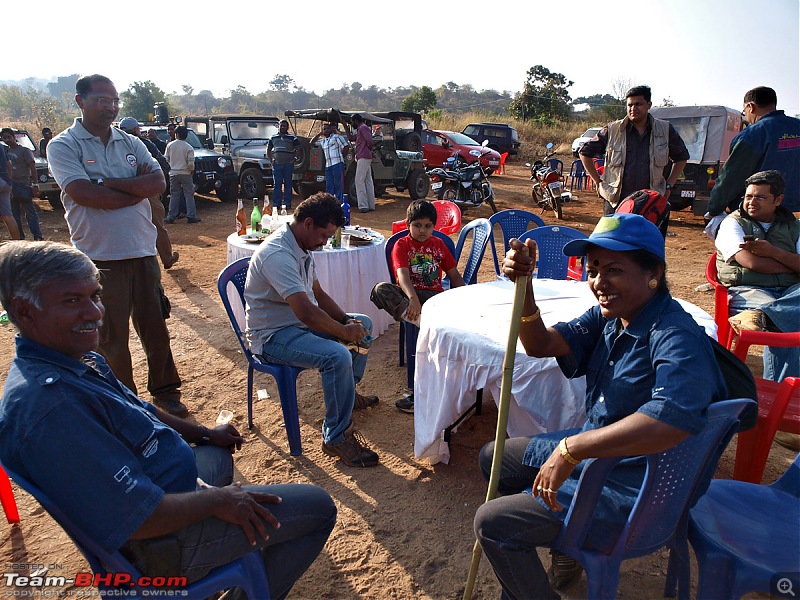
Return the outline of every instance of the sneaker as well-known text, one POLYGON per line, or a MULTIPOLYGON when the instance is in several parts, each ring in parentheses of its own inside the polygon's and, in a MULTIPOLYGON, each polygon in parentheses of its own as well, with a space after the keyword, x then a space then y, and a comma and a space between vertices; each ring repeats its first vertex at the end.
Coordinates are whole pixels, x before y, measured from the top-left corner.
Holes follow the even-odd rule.
POLYGON ((335 445, 323 442, 322 449, 326 455, 334 457, 339 457, 345 465, 353 467, 371 467, 379 464, 379 459, 378 455, 367 447, 365 441, 352 424, 345 430, 343 442, 335 445))
POLYGON ((175 222, 175 218, 168 217, 163 221, 167 224, 174 224, 175 222))
POLYGON ((202 219, 198 218, 188 218, 187 221, 187 223, 193 224, 194 223, 198 223, 202 221, 202 219))
POLYGON ((737 334, 742 330, 759 331, 767 331, 766 315, 761 310, 745 310, 729 318, 729 322, 731 326, 737 334))
POLYGON ((580 579, 583 569, 581 565, 573 558, 556 550, 551 549, 550 553, 552 558, 551 564, 548 570, 548 578, 551 588, 556 591, 563 591, 575 585, 580 579))
POLYGON ((368 408, 377 405, 380 399, 376 396, 366 396, 362 395, 356 391, 355 393, 354 410, 360 410, 368 408))
POLYGON ((403 397, 399 399, 395 402, 395 406, 402 412, 410 414, 414 414, 414 398, 413 393, 410 394, 406 393, 403 397))
POLYGON ((174 416, 181 418, 186 418, 189 414, 188 408, 181 402, 175 399, 168 400, 154 399, 154 404, 161 409, 174 416))

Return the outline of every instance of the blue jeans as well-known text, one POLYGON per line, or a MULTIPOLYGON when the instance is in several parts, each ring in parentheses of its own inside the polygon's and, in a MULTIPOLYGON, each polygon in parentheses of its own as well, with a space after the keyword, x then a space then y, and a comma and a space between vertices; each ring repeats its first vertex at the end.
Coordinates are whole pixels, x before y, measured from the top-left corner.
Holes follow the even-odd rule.
MULTIPOLYGON (((341 343, 329 336, 314 332, 306 328, 290 326, 275 333, 263 347, 260 355, 270 362, 307 368, 315 368, 321 372, 323 396, 326 407, 325 417, 322 428, 322 435, 324 443, 336 445, 344 440, 344 431, 350 426, 355 397, 355 386, 362 378, 366 369, 367 355, 350 351, 341 343)), ((372 321, 368 316, 360 314, 348 315, 360 321, 370 336, 372 332, 372 321)))
MULTIPOLYGON (((800 283, 786 288, 758 288, 746 286, 733 286, 728 289, 730 297, 729 310, 733 314, 749 309, 757 309, 763 311, 776 327, 782 332, 795 332, 800 330, 800 283)), ((800 347, 765 347, 763 355, 764 378, 778 382, 789 376, 800 377, 800 347)))
POLYGON ((196 207, 194 195, 195 189, 191 174, 172 174, 170 177, 170 198, 168 219, 174 220, 179 213, 181 203, 182 199, 186 204, 187 218, 191 219, 196 218, 196 207))
POLYGON ((340 162, 330 166, 326 166, 325 170, 326 184, 326 192, 337 197, 341 204, 343 201, 343 194, 344 196, 343 186, 344 162, 340 162))
POLYGON ((17 224, 20 235, 20 239, 25 239, 25 236, 22 224, 22 212, 25 213, 27 223, 34 240, 44 240, 41 229, 37 211, 33 201, 33 187, 24 185, 25 184, 13 183, 13 196, 11 199, 11 204, 12 214, 17 224))
MULTIPOLYGON (((262 555, 272 598, 277 600, 286 597, 294 584, 320 553, 336 522, 337 509, 330 496, 320 487, 303 484, 284 484, 280 485, 244 486, 245 490, 278 495, 284 501, 280 504, 263 504, 281 523, 280 529, 268 528, 269 540, 262 540, 256 534, 257 546, 262 555)), ((181 554, 181 573, 191 581, 199 579, 215 567, 233 561, 254 550, 240 526, 212 517, 176 532, 181 554)), ((212 486, 228 486, 233 480, 233 463, 229 449, 210 446, 195 447, 196 461, 200 478, 212 486)))
POLYGON ((293 163, 286 164, 273 164, 274 193, 273 194, 273 205, 278 206, 282 205, 288 209, 291 208, 292 198, 292 185, 293 163))

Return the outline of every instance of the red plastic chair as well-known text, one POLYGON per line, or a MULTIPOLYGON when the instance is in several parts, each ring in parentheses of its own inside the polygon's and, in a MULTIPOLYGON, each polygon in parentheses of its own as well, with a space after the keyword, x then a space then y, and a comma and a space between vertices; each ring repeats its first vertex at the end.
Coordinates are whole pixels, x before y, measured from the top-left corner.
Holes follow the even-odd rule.
POLYGON ((0 502, 2 505, 6 515, 7 520, 9 524, 19 523, 20 519, 17 506, 11 485, 7 474, 4 469, 0 465, 0 502))
MULTIPOLYGON (((435 229, 449 235, 458 234, 461 228, 462 220, 461 212, 458 206, 453 202, 446 200, 436 200, 432 202, 437 211, 437 221, 435 229)), ((407 230, 407 225, 405 220, 399 220, 392 223, 392 234, 407 230)))
POLYGON ((509 154, 508 152, 505 152, 500 155, 500 162, 495 174, 505 174, 505 164, 509 154))
MULTIPOLYGON (((734 469, 734 479, 755 483, 761 483, 765 466, 775 434, 777 430, 800 434, 800 377, 787 377, 780 383, 756 377, 758 396, 758 417, 756 425, 750 430, 739 433, 734 469)), ((749 348, 752 345, 765 345, 781 347, 800 346, 800 332, 792 333, 783 333, 743 331, 739 334, 733 353, 744 362, 749 348)))
POLYGON ((705 275, 708 282, 714 287, 715 297, 714 320, 717 326, 718 342, 730 350, 733 338, 733 330, 728 320, 730 315, 728 306, 729 300, 728 291, 726 287, 720 283, 717 277, 716 256, 716 252, 711 254, 706 268, 705 275))

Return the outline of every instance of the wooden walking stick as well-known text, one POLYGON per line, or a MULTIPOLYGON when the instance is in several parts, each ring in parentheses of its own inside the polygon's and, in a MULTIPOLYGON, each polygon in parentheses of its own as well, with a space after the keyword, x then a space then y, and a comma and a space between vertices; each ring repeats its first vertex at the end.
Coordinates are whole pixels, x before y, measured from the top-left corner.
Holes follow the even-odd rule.
MULTIPOLYGON (((498 405, 498 413, 495 443, 489 483, 485 502, 492 500, 497 491, 505 442, 511 389, 517 342, 523 308, 528 277, 517 277, 515 281, 515 289, 509 333, 503 365, 500 398, 498 405)), ((479 543, 476 539, 473 550, 471 567, 462 600, 470 600, 481 557, 481 548, 479 543)))

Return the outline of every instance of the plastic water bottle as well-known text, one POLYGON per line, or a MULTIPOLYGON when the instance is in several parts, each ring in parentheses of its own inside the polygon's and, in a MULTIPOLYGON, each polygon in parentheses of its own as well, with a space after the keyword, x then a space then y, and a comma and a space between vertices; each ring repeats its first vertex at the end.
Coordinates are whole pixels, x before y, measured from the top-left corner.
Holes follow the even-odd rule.
POLYGON ((285 206, 282 206, 281 208, 280 215, 284 217, 287 216, 287 211, 285 206))
POLYGON ((348 195, 344 193, 343 197, 343 201, 341 207, 344 213, 345 223, 346 227, 350 225, 350 205, 348 201, 348 195))
POLYGON ((280 224, 279 217, 278 206, 273 204, 271 220, 272 230, 277 230, 280 224))
POLYGON ((234 415, 234 413, 226 409, 222 409, 216 420, 216 425, 225 425, 231 422, 234 415))

